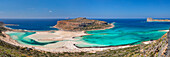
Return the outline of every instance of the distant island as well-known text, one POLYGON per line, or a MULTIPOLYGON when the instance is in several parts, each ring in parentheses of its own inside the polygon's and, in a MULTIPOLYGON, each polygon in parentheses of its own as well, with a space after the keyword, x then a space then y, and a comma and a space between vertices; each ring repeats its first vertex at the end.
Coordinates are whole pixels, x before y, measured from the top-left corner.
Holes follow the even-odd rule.
POLYGON ((108 29, 114 27, 113 24, 110 24, 104 21, 95 20, 91 20, 81 17, 73 19, 70 20, 66 20, 58 21, 56 25, 53 27, 60 29, 60 30, 73 31, 79 31, 90 30, 103 29, 108 29))
POLYGON ((170 20, 166 19, 159 19, 147 18, 147 22, 155 22, 153 21, 160 22, 170 22, 170 20))

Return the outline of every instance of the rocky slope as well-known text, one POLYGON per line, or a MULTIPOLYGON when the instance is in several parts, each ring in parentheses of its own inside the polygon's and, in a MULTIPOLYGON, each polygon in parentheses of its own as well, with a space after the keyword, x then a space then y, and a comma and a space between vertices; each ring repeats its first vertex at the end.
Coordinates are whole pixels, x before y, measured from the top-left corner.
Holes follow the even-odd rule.
POLYGON ((7 30, 4 26, 5 24, 4 23, 0 21, 0 36, 6 37, 2 34, 2 31, 6 31, 7 30))
POLYGON ((77 31, 90 30, 99 29, 103 29, 109 27, 111 27, 111 24, 106 23, 108 22, 96 20, 90 20, 85 18, 79 17, 81 18, 70 19, 72 20, 66 20, 58 21, 56 25, 54 27, 62 30, 73 31, 77 31))

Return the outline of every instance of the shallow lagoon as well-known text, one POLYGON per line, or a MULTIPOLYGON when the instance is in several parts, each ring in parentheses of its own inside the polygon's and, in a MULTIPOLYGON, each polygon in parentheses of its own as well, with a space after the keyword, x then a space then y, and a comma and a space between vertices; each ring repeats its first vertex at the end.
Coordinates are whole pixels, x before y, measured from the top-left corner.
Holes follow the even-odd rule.
POLYGON ((18 40, 16 41, 22 44, 31 45, 41 46, 44 45, 58 42, 59 41, 46 42, 38 42, 34 40, 27 37, 27 36, 37 33, 35 32, 6 32, 6 34, 10 35, 11 38, 15 40, 18 40))

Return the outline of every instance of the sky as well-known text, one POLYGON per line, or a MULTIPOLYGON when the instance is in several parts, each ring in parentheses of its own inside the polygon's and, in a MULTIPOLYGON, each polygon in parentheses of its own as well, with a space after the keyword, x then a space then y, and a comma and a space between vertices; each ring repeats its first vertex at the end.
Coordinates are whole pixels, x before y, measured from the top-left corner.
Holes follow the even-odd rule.
POLYGON ((98 18, 145 18, 149 17, 158 18, 170 18, 170 0, 0 0, 0 18, 56 18, 75 17, 81 17, 98 18))

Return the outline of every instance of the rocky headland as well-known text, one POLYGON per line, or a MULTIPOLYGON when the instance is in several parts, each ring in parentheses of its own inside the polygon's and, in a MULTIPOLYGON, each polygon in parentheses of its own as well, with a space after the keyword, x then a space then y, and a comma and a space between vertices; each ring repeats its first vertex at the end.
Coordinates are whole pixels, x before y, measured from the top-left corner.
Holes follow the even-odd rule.
POLYGON ((71 31, 82 31, 91 30, 102 29, 106 29, 114 26, 112 25, 114 24, 108 24, 108 23, 104 21, 95 20, 91 20, 84 18, 80 17, 78 18, 73 19, 69 20, 64 20, 56 22, 58 23, 53 27, 60 29, 60 30, 71 31))

